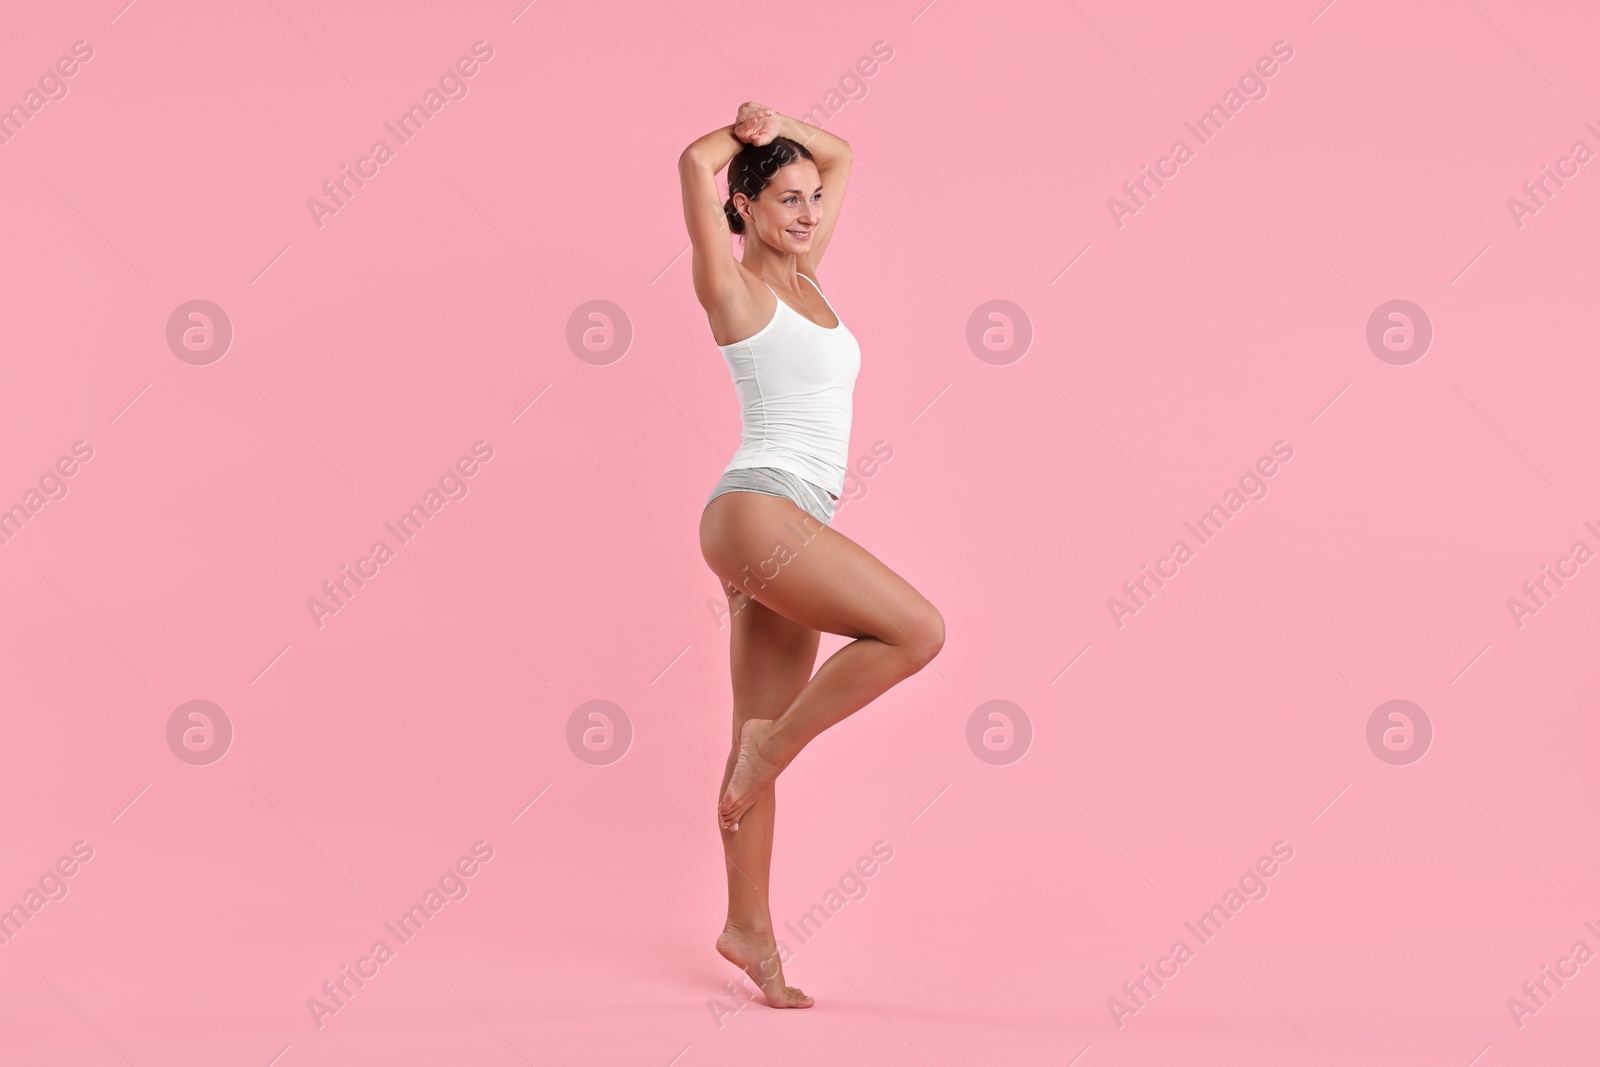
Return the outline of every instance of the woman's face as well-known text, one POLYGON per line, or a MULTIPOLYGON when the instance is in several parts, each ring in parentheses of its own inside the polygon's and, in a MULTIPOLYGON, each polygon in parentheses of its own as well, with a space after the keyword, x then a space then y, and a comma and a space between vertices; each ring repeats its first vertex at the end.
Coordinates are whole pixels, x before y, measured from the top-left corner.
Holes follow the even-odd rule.
POLYGON ((744 200, 746 229, 779 252, 799 256, 810 250, 822 218, 821 178, 813 160, 802 158, 778 170, 771 181, 756 200, 744 200))

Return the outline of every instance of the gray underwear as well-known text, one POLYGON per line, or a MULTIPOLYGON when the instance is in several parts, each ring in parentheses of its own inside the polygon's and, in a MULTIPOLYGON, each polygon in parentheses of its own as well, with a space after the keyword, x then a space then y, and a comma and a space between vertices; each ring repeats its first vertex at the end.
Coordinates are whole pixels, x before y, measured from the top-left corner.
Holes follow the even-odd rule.
POLYGON ((768 467, 755 467, 725 471, 706 500, 706 505, 718 496, 731 491, 748 491, 783 497, 790 500, 820 522, 826 524, 830 522, 835 510, 836 502, 829 493, 813 483, 787 471, 768 467))

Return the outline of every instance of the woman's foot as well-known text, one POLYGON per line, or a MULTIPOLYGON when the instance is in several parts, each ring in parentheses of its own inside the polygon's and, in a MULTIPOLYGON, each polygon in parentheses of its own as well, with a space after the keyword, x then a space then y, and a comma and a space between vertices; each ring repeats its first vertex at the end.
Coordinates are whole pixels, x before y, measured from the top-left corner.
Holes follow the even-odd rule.
POLYGON ((722 956, 741 968, 761 989, 768 1004, 775 1008, 805 1008, 814 1005, 814 999, 796 988, 786 986, 783 979, 779 954, 776 943, 770 930, 763 933, 744 930, 729 923, 716 941, 716 949, 722 956))
POLYGON ((760 755, 760 745, 771 733, 775 725, 772 719, 750 719, 743 724, 736 763, 727 788, 719 805, 719 822, 724 830, 737 831, 739 821, 776 777, 782 767, 760 755))

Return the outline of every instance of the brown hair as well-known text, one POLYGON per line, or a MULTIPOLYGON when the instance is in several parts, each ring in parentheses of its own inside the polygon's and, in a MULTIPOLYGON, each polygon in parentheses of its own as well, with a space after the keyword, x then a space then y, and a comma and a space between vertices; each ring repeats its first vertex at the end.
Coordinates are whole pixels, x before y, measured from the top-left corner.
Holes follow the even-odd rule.
POLYGON ((724 207, 729 228, 733 233, 743 235, 746 222, 734 206, 733 194, 742 193, 754 201, 771 181, 777 171, 801 158, 814 160, 813 155, 803 144, 783 136, 776 136, 768 144, 761 146, 747 144, 729 163, 727 172, 729 196, 724 207))

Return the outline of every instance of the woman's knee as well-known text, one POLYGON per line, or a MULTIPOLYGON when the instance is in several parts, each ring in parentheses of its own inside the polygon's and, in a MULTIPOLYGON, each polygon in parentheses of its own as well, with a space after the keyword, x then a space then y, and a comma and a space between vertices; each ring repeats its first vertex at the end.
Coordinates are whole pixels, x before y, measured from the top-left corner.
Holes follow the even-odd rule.
POLYGON ((934 634, 928 654, 930 658, 937 655, 944 645, 945 639, 945 624, 942 614, 935 609, 930 608, 934 634))
POLYGON ((943 647, 945 636, 944 620, 941 614, 931 604, 925 603, 916 611, 899 634, 915 665, 915 670, 919 670, 935 657, 943 647))

